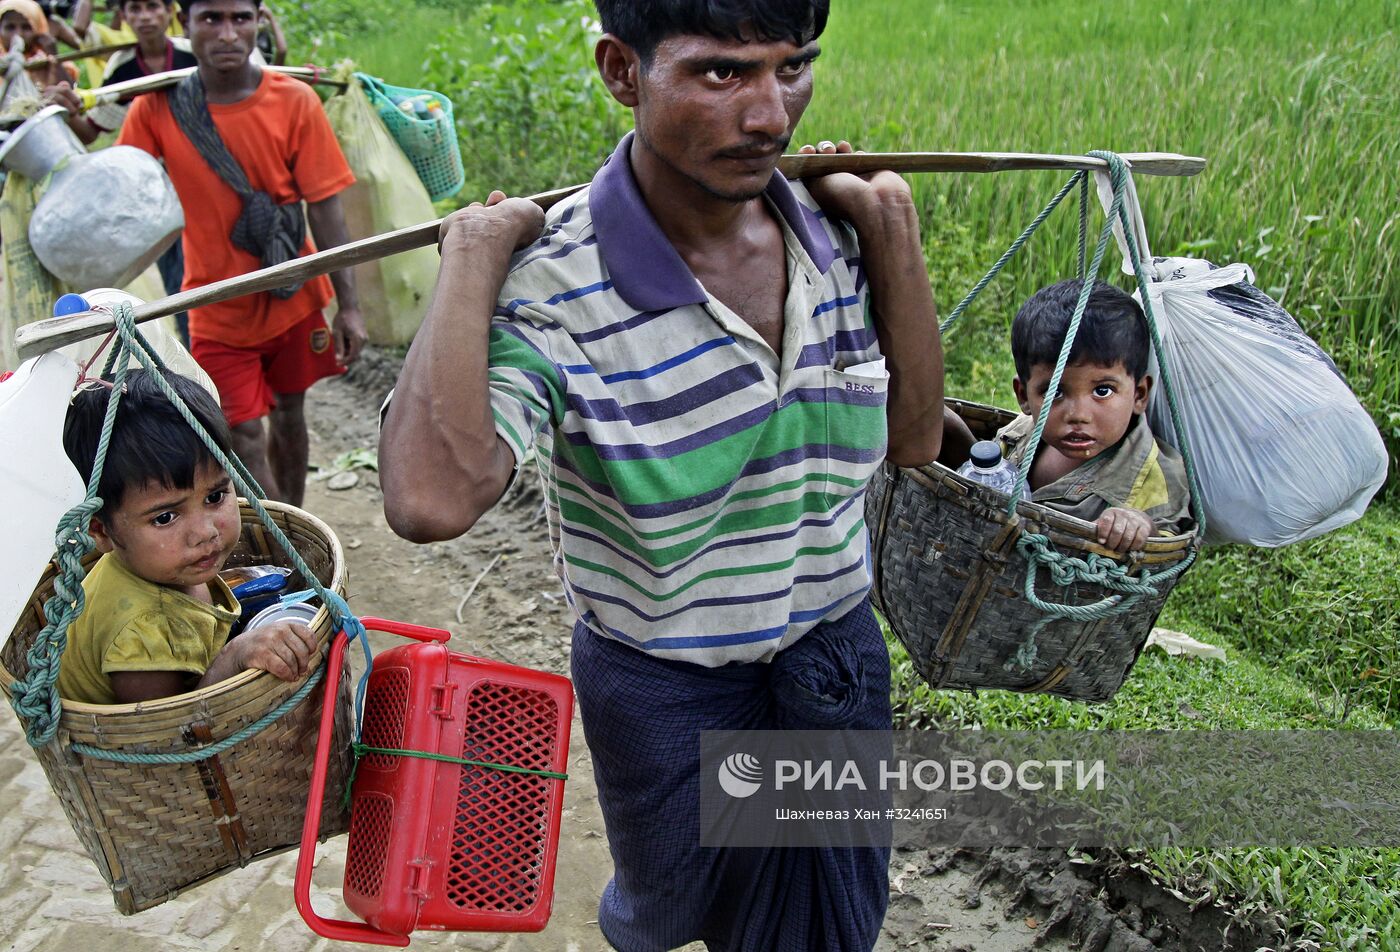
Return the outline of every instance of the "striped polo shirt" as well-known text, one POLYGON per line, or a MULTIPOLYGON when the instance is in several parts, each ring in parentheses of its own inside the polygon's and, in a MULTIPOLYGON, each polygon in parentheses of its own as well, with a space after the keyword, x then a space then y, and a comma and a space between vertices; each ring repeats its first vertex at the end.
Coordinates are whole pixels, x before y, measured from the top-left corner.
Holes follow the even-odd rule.
POLYGON ((521 463, 533 447, 544 486, 556 567, 576 615, 592 630, 650 653, 709 666, 768 659, 823 620, 837 618, 860 602, 870 583, 863 501, 866 481, 885 455, 887 375, 866 305, 868 294, 853 232, 826 220, 806 190, 776 173, 764 196, 783 227, 789 284, 780 357, 744 320, 706 292, 662 232, 638 189, 629 161, 630 133, 584 192, 550 211, 543 237, 514 258, 490 332, 490 388, 496 427, 521 463))

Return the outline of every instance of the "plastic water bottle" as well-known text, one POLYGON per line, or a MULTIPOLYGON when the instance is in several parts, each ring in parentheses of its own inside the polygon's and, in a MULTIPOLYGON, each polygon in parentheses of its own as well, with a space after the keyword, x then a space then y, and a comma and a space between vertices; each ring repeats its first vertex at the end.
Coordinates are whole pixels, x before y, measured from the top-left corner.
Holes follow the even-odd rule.
POLYGON ((971 449, 970 459, 959 468, 958 474, 971 481, 982 484, 1009 495, 1015 488, 1019 474, 1017 470, 1009 460, 1003 458, 999 445, 995 441, 983 440, 974 444, 971 449))

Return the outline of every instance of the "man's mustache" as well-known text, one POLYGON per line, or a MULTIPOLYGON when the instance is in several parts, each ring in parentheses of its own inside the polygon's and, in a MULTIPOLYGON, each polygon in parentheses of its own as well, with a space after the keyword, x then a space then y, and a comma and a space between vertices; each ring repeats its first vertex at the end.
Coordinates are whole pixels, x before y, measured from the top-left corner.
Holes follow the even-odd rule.
POLYGON ((743 159, 760 158, 775 154, 780 154, 785 150, 791 139, 790 135, 776 137, 768 136, 752 137, 737 145, 721 150, 720 155, 727 158, 743 159))

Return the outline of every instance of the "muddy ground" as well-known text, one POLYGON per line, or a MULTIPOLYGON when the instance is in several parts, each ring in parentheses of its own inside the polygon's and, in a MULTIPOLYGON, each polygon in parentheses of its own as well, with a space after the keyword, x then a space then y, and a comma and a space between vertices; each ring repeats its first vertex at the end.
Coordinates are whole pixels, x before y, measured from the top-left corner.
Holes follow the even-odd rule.
MULTIPOLYGON (((462 540, 419 547, 395 538, 384 521, 375 473, 362 469, 351 487, 331 490, 334 460, 351 450, 374 447, 376 408, 397 372, 396 359, 371 351, 348 377, 319 385, 311 394, 312 461, 320 470, 309 486, 306 507, 328 522, 347 549, 351 605, 359 612, 452 629, 459 650, 567 674, 571 620, 550 566, 547 536, 538 493, 525 484, 462 540)), ((23 952, 39 949, 127 952, 166 950, 314 950, 354 948, 320 939, 304 927, 292 906, 293 856, 282 856, 227 875, 146 913, 126 919, 113 911, 105 886, 86 859, 11 716, 0 717, 0 950, 23 952)), ((1191 907, 1120 868, 1071 863, 1062 855, 1026 850, 988 854, 922 850, 894 853, 890 870, 891 906, 878 949, 995 952, 1078 949, 1123 951, 1264 948, 1264 940, 1215 911, 1191 907)), ((588 952, 608 949, 596 926, 597 900, 612 870, 581 726, 575 720, 553 913, 548 929, 536 935, 418 934, 414 946, 482 950, 588 952)), ((336 898, 343 869, 344 837, 322 846, 316 884, 323 912, 347 915, 336 898)))

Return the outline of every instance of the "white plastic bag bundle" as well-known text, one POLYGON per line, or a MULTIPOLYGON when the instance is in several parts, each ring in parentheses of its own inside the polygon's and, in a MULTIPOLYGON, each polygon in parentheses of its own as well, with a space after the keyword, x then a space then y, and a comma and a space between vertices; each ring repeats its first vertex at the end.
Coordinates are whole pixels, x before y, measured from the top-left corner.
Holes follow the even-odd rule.
MULTIPOLYGON (((1194 258, 1149 258, 1136 195, 1129 192, 1129 217, 1142 261, 1152 261, 1147 287, 1202 490, 1208 543, 1235 542, 1273 548, 1321 535, 1358 519, 1386 478, 1387 451, 1373 420, 1348 387, 1331 359, 1281 306, 1253 286, 1254 272, 1244 263, 1219 267, 1194 258)), ((1147 415, 1155 436, 1180 448, 1154 352, 1151 371, 1155 380, 1147 415)), ((1125 252, 1125 272, 1132 273, 1131 261, 1125 252)), ((1101 175, 1099 189, 1102 200, 1106 183, 1101 175)))

